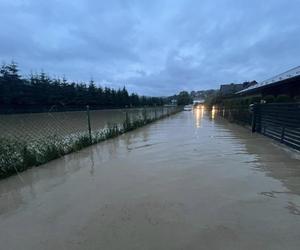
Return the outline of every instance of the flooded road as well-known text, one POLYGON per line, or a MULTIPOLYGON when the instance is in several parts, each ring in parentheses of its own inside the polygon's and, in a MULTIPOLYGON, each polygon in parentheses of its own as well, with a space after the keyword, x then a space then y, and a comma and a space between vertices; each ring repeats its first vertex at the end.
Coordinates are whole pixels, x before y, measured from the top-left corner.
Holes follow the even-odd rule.
POLYGON ((276 142, 257 134, 250 135, 249 130, 219 119, 212 114, 205 114, 201 109, 193 112, 183 112, 121 136, 70 155, 4 180, 0 181, 0 249, 99 249, 142 250, 195 249, 299 249, 300 243, 300 158, 299 154, 280 146, 276 142))

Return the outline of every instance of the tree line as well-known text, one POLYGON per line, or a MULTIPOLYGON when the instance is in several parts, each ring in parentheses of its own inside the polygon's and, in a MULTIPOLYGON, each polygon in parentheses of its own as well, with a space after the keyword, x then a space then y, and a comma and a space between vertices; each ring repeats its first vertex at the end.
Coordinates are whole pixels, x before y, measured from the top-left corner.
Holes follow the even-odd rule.
POLYGON ((135 93, 129 94, 125 87, 118 89, 98 86, 91 80, 88 84, 71 82, 64 78, 52 78, 44 72, 36 74, 32 74, 28 77, 24 77, 20 75, 17 63, 13 62, 9 64, 3 64, 0 69, 0 112, 38 112, 48 110, 54 107, 64 109, 81 109, 88 105, 92 108, 121 108, 130 107, 153 106, 163 105, 166 100, 164 98, 140 96, 135 93))

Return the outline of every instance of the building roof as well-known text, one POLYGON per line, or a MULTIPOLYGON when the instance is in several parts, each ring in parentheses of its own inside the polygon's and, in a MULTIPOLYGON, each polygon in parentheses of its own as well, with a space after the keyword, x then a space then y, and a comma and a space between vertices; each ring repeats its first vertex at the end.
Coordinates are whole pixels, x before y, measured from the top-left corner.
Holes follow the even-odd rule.
POLYGON ((230 83, 232 84, 224 84, 220 85, 220 92, 223 94, 234 94, 235 92, 243 90, 244 86, 243 84, 236 84, 230 83))
POLYGON ((258 89, 274 85, 282 82, 286 80, 294 78, 300 76, 300 66, 299 66, 280 74, 275 76, 271 78, 258 83, 247 88, 236 93, 239 94, 243 94, 250 91, 254 91, 258 89))

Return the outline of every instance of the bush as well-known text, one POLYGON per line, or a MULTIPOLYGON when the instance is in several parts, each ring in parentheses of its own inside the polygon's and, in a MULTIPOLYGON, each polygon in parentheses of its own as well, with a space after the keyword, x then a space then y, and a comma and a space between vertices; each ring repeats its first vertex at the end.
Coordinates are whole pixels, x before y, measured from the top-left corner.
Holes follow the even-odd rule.
POLYGON ((268 95, 264 97, 263 100, 267 102, 265 103, 273 103, 275 101, 275 97, 272 95, 268 95))
POLYGON ((300 96, 295 96, 294 99, 294 101, 299 102, 300 102, 300 96))
POLYGON ((83 148, 90 146, 93 143, 90 140, 89 136, 87 135, 83 135, 79 137, 77 141, 74 142, 74 146, 73 147, 74 151, 77 151, 82 149, 83 148))
POLYGON ((22 163, 23 168, 20 170, 25 170, 27 168, 31 166, 34 166, 38 164, 36 157, 33 151, 29 149, 27 145, 23 145, 20 151, 20 156, 23 160, 23 165, 22 163))
POLYGON ((246 98, 242 99, 242 104, 246 106, 248 106, 250 103, 250 99, 249 98, 246 98))
POLYGON ((279 95, 275 98, 275 102, 280 103, 285 103, 293 101, 292 100, 289 96, 285 95, 279 95))
POLYGON ((261 97, 257 96, 253 97, 251 99, 251 104, 258 103, 260 103, 261 97))

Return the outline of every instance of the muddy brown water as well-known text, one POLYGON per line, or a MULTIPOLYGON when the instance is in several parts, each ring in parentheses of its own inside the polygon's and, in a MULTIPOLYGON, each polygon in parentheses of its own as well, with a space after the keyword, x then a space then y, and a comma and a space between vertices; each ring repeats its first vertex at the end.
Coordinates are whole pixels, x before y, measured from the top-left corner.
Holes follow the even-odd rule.
POLYGON ((203 111, 197 110, 193 112, 183 112, 121 136, 70 155, 4 180, 0 181, 0 249, 109 249, 130 250, 204 249, 299 249, 300 243, 300 157, 298 153, 280 145, 270 139, 257 134, 251 135, 247 129, 227 122, 203 111))
MULTIPOLYGON (((6 115, 0 114, 0 138, 2 137, 6 138, 29 141, 40 140, 48 137, 53 138, 53 136, 65 137, 74 134, 88 131, 87 111, 69 111, 67 112, 53 112, 37 113, 15 114, 6 115)), ((127 111, 128 118, 132 121, 141 119, 144 114, 148 118, 154 118, 156 114, 157 117, 163 114, 167 114, 168 110, 172 110, 172 108, 162 107, 155 108, 150 108, 142 109, 142 108, 102 110, 91 110, 90 114, 91 130, 100 130, 106 127, 110 127, 115 124, 122 125, 125 121, 127 111)))

